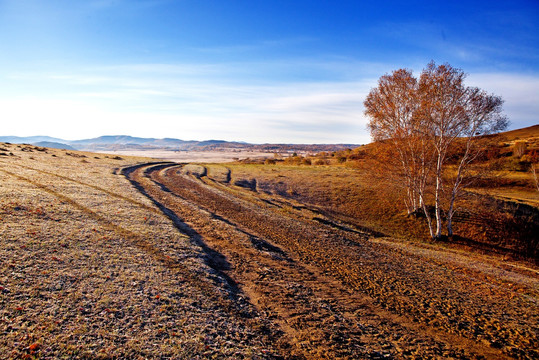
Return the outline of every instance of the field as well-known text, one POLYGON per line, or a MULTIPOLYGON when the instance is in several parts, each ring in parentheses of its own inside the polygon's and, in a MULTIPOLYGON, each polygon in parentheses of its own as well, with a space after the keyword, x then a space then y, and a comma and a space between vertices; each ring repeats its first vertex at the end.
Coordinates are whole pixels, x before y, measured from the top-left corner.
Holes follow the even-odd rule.
POLYGON ((111 156, 135 156, 149 157, 164 160, 182 163, 194 162, 217 163, 231 162, 237 160, 243 160, 248 158, 253 159, 263 159, 269 157, 273 157, 273 153, 259 151, 241 150, 234 151, 230 150, 214 151, 182 151, 160 150, 142 150, 138 151, 134 150, 124 150, 122 151, 116 151, 102 152, 111 156))
POLYGON ((535 264, 506 252, 472 251, 466 246, 424 242, 410 232, 395 234, 394 221, 406 218, 386 209, 395 208, 393 198, 384 195, 383 185, 375 186, 363 172, 350 167, 236 164, 179 164, 138 157, 47 149, 28 145, 0 144, 0 358, 113 358, 362 359, 414 359, 437 358, 470 359, 538 358, 539 272, 535 264))

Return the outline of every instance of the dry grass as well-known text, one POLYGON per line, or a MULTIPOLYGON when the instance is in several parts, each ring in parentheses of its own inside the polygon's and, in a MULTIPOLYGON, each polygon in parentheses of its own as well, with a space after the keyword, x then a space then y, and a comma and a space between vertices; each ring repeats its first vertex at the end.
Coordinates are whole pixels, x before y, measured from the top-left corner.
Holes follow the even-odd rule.
POLYGON ((374 184, 368 174, 344 166, 216 165, 146 164, 150 159, 46 149, 23 145, 0 144, 0 213, 0 358, 246 358, 328 359, 433 358, 536 358, 538 273, 534 265, 465 251, 461 248, 381 236, 401 227, 410 239, 425 229, 420 220, 404 216, 396 205, 400 196, 381 184, 374 184))
POLYGON ((177 231, 173 223, 119 174, 118 169, 126 165, 148 160, 141 158, 125 158, 120 160, 104 155, 37 148, 30 146, 0 144, 12 154, 0 159, 0 357, 5 358, 215 358, 272 357, 267 345, 240 316, 230 316, 233 306, 227 302, 228 292, 223 279, 205 263, 205 253, 185 235, 177 231))
POLYGON ((534 207, 539 208, 539 192, 536 187, 533 178, 533 174, 529 171, 493 171, 486 177, 474 185, 469 190, 477 193, 489 195, 502 200, 511 201, 527 204, 534 207))
MULTIPOLYGON (((375 176, 367 169, 356 169, 341 165, 325 166, 236 164, 231 164, 227 165, 232 171, 232 181, 256 178, 258 190, 277 194, 318 207, 328 215, 359 227, 364 227, 387 235, 401 237, 411 240, 429 241, 429 233, 425 219, 407 215, 404 207, 402 189, 375 176)), ((457 236, 448 246, 470 246, 478 250, 494 251, 516 256, 525 256, 533 259, 538 256, 539 242, 537 235, 539 210, 533 206, 535 199, 535 193, 520 192, 521 197, 530 199, 527 201, 515 202, 515 198, 506 198, 510 191, 516 191, 516 187, 509 187, 503 193, 504 199, 500 196, 494 199, 491 195, 500 188, 485 188, 473 191, 482 192, 488 195, 474 195, 470 193, 459 202, 455 220, 454 229, 457 236)))
POLYGON ((499 199, 504 200, 516 202, 526 204, 534 207, 539 208, 539 191, 534 191, 527 188, 517 187, 510 187, 508 188, 472 188, 468 189, 469 191, 476 192, 480 194, 488 195, 499 199))
MULTIPOLYGON (((208 176, 189 175, 174 165, 144 168, 132 177, 140 182, 151 197, 176 214, 181 214, 189 226, 226 259, 225 270, 241 287, 258 308, 283 330, 292 345, 291 354, 308 358, 427 358, 431 357, 452 358, 532 358, 537 355, 532 345, 537 314, 533 309, 537 296, 537 270, 532 266, 504 260, 501 256, 486 256, 464 251, 460 248, 444 248, 437 244, 424 244, 385 237, 377 237, 351 222, 339 221, 343 216, 326 213, 322 207, 304 202, 303 194, 314 185, 322 192, 331 192, 333 179, 354 179, 348 168, 336 171, 334 167, 299 168, 262 165, 230 165, 230 181, 219 180, 228 172, 221 166, 206 166, 208 176)), ((326 195, 329 200, 344 190, 344 186, 326 195)))
POLYGON ((425 227, 418 223, 419 227, 415 226, 409 227, 416 231, 399 230, 399 223, 405 220, 399 205, 401 201, 399 189, 390 188, 385 184, 372 180, 368 173, 343 166, 297 166, 289 165, 269 166, 232 164, 227 165, 232 171, 232 179, 257 178, 259 190, 284 196, 309 204, 317 206, 334 216, 358 226, 388 234, 423 238, 425 227))

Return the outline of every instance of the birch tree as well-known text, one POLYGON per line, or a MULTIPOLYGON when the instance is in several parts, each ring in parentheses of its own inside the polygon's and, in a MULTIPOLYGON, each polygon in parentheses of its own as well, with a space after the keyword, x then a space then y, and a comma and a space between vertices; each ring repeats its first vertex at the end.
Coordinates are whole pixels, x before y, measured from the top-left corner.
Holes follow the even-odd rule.
POLYGON ((502 115, 502 108, 503 100, 498 96, 488 94, 481 89, 464 85, 465 74, 462 70, 454 68, 447 64, 437 66, 431 61, 423 71, 419 80, 419 89, 421 105, 417 115, 423 119, 421 123, 426 126, 425 132, 435 150, 436 158, 434 172, 434 180, 435 184, 434 193, 436 229, 435 238, 439 240, 442 236, 443 221, 442 216, 442 199, 445 191, 449 192, 449 206, 447 210, 447 220, 448 236, 453 236, 452 221, 455 210, 455 202, 459 195, 466 170, 481 152, 481 148, 476 146, 481 136, 505 129, 508 123, 506 117, 502 115), (452 184, 444 185, 444 176, 448 161, 448 156, 454 154, 454 149, 458 142, 464 142, 465 146, 464 152, 459 158, 455 178, 452 184))
POLYGON ((488 94, 484 91, 477 88, 468 88, 464 109, 466 115, 465 122, 460 135, 461 141, 465 143, 464 151, 459 160, 455 177, 450 190, 449 207, 447 213, 447 223, 448 237, 453 235, 452 221, 455 210, 455 203, 461 193, 462 186, 467 176, 467 171, 472 163, 482 154, 485 148, 483 140, 486 135, 505 130, 508 124, 507 118, 502 113, 503 100, 498 96, 488 94))
POLYGON ((394 159, 399 163, 401 180, 405 187, 406 191, 405 205, 409 214, 416 213, 420 208, 425 213, 432 237, 431 215, 426 209, 425 192, 430 173, 432 154, 424 129, 423 118, 416 116, 420 105, 417 79, 413 77, 412 72, 405 69, 400 69, 381 77, 376 88, 372 89, 364 102, 365 114, 372 119, 367 123, 374 141, 386 140, 395 155, 394 159))
POLYGON ((447 220, 447 231, 449 236, 453 235, 452 223, 456 201, 461 193, 469 167, 481 152, 479 141, 484 135, 503 130, 507 127, 507 119, 502 114, 503 101, 500 97, 488 94, 481 89, 464 85, 465 73, 447 64, 437 66, 432 61, 422 72, 418 81, 409 70, 400 69, 381 77, 376 88, 372 89, 364 102, 365 113, 370 119, 368 124, 373 140, 387 140, 400 164, 403 180, 407 188, 407 208, 409 213, 421 208, 427 220, 431 237, 439 240, 442 236, 444 212, 447 220), (454 177, 446 185, 445 181, 450 157, 454 158, 459 145, 465 149, 458 156, 454 177), (426 206, 428 184, 432 184, 432 191, 431 195, 434 200, 434 220, 426 206), (448 208, 443 212, 444 199, 448 196, 448 208))

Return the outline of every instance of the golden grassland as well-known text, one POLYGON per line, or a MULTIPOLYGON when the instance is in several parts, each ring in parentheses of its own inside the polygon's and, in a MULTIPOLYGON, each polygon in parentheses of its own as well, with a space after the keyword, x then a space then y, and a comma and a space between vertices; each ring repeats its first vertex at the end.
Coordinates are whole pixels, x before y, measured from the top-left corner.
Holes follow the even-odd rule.
MULTIPOLYGON (((428 241, 428 231, 425 219, 407 215, 403 202, 402 188, 375 177, 368 169, 357 169, 342 165, 322 166, 231 164, 227 165, 232 171, 232 178, 256 179, 258 188, 262 191, 275 192, 287 197, 320 207, 326 214, 359 227, 364 227, 391 236, 403 237, 412 240, 428 241)), ((502 202, 489 196, 497 190, 491 188, 473 189, 489 195, 482 196, 469 193, 460 201, 454 227, 457 235, 447 246, 471 246, 476 249, 496 251, 517 256, 521 255, 533 258, 537 255, 538 239, 537 241, 538 211, 536 207, 531 206, 537 197, 537 191, 529 188, 517 193, 519 199, 527 197, 530 201, 515 202, 513 197, 502 202)), ((505 197, 509 195, 508 188, 499 191, 505 197)))
MULTIPOLYGON (((403 186, 398 181, 398 169, 388 170, 385 164, 389 155, 387 147, 382 141, 351 149, 333 152, 323 152, 315 155, 284 157, 276 155, 273 159, 245 161, 241 164, 231 165, 239 175, 258 179, 262 189, 274 189, 288 196, 320 206, 332 215, 360 226, 365 226, 393 236, 402 236, 412 239, 426 239, 429 235, 424 217, 410 216, 405 213, 403 186)), ((482 149, 471 167, 471 174, 474 178, 463 192, 458 202, 455 218, 453 244, 458 243, 480 248, 511 253, 537 259, 539 254, 539 186, 532 170, 533 166, 539 169, 539 124, 528 128, 515 130, 480 139, 482 149)), ((446 169, 444 182, 451 184, 457 163, 450 163, 446 169)), ((435 202, 427 198, 427 204, 435 202)))
MULTIPOLYGON (((539 271, 534 263, 517 257, 528 250, 521 239, 486 240, 496 228, 485 227, 492 215, 509 232, 507 220, 515 219, 513 209, 472 197, 466 200, 470 213, 456 230, 469 235, 478 243, 461 244, 424 242, 426 229, 422 219, 407 216, 401 209, 399 190, 377 180, 353 163, 336 161, 334 165, 301 165, 282 162, 262 164, 177 164, 144 158, 49 149, 32 146, 0 143, 0 358, 157 358, 320 359, 443 358, 464 359, 537 358, 539 271)), ((517 221, 516 230, 526 232, 517 221)), ((331 163, 330 154, 324 163, 331 163)))

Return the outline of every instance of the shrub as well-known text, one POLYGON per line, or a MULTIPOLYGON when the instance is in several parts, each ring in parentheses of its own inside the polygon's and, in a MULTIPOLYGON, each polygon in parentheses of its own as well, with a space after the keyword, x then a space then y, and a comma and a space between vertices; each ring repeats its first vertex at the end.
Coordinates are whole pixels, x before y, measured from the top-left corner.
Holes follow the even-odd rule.
POLYGON ((521 157, 525 154, 527 147, 527 146, 526 142, 522 141, 516 141, 513 147, 513 154, 516 158, 520 158, 521 157))
POLYGON ((300 156, 293 156, 285 159, 284 162, 287 164, 291 164, 296 165, 300 164, 303 158, 300 156))
POLYGON ((530 164, 526 162, 520 161, 520 158, 510 158, 503 162, 502 169, 508 171, 527 171, 530 165, 530 164))

